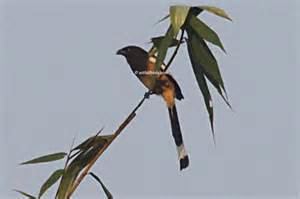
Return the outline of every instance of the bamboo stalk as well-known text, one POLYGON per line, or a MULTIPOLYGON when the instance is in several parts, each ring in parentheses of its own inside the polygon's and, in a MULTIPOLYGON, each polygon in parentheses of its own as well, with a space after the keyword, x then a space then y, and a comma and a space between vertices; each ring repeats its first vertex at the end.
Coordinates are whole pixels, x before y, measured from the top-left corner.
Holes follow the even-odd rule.
POLYGON ((110 139, 104 147, 102 147, 92 161, 87 165, 73 184, 71 188, 68 192, 67 197, 69 199, 74 192, 82 181, 88 174, 91 168, 95 163, 98 159, 103 153, 110 145, 121 133, 134 118, 136 116, 136 112, 147 98, 149 97, 150 92, 147 92, 138 104, 133 110, 122 123, 115 132, 112 137, 112 139, 110 139))

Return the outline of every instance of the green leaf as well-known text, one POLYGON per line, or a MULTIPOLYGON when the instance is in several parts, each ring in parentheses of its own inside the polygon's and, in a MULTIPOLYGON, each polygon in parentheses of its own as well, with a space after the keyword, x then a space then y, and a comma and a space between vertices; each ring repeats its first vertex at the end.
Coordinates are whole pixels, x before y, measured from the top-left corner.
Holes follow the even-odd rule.
POLYGON ((214 124, 214 119, 213 106, 212 99, 206 80, 204 74, 203 67, 200 65, 200 61, 201 57, 199 57, 197 53, 193 49, 197 48, 194 45, 197 43, 193 42, 195 35, 193 35, 188 31, 187 31, 189 39, 187 41, 187 46, 190 59, 193 70, 194 73, 199 87, 203 96, 206 107, 209 117, 211 127, 212 131, 212 136, 215 144, 214 124))
POLYGON ((91 146, 93 141, 97 138, 97 136, 93 136, 87 139, 83 142, 81 143, 77 146, 72 149, 72 151, 77 150, 86 150, 91 146))
POLYGON ((80 153, 79 155, 75 157, 72 161, 67 167, 63 175, 60 183, 58 189, 56 196, 57 199, 63 199, 67 198, 67 194, 68 194, 70 189, 71 189, 73 184, 81 171, 86 165, 89 162, 83 162, 85 155, 84 153, 80 153))
POLYGON ((198 6, 199 8, 214 14, 218 16, 222 17, 231 21, 232 21, 232 20, 226 12, 222 9, 217 7, 211 6, 198 6))
POLYGON ((106 144, 113 135, 106 135, 102 136, 93 136, 89 138, 77 146, 73 149, 72 150, 88 151, 88 150, 96 145, 102 145, 106 144))
POLYGON ((113 135, 106 135, 104 136, 96 136, 90 137, 94 140, 93 141, 89 141, 88 144, 90 146, 85 146, 84 148, 80 149, 80 153, 76 156, 68 166, 63 176, 60 184, 58 189, 57 196, 58 199, 64 199, 66 198, 69 191, 72 187, 73 184, 82 170, 83 169, 94 160, 100 150, 107 145, 109 141, 113 138, 113 135))
POLYGON ((64 169, 60 169, 58 170, 57 170, 50 175, 50 176, 41 187, 40 190, 38 198, 40 198, 50 187, 56 183, 63 174, 64 173, 64 169))
POLYGON ((97 133, 97 134, 87 139, 83 142, 77 146, 72 149, 72 151, 77 150, 83 150, 88 149, 91 145, 93 141, 95 141, 96 138, 97 140, 98 135, 103 131, 104 127, 102 127, 97 133))
POLYGON ((211 43, 216 45, 220 47, 224 52, 226 52, 222 43, 219 37, 214 30, 213 30, 199 19, 195 16, 192 15, 189 20, 189 24, 193 29, 199 36, 200 37, 207 41, 211 42, 211 43))
POLYGON ((36 158, 33 159, 25 162, 21 163, 21 165, 30 164, 42 163, 54 161, 62 159, 67 155, 67 153, 61 152, 57 153, 56 153, 43 156, 36 158))
POLYGON ((173 28, 174 34, 174 36, 178 36, 177 35, 180 29, 185 22, 186 18, 188 15, 190 7, 188 6, 177 5, 175 6, 170 6, 170 14, 171 24, 173 28))
POLYGON ((157 54, 158 52, 156 63, 156 71, 160 71, 161 65, 162 65, 167 54, 168 47, 170 46, 173 40, 174 36, 174 32, 172 26, 169 26, 168 31, 166 33, 159 46, 157 49, 157 54))
POLYGON ((74 164, 70 164, 63 175, 60 183, 58 189, 56 196, 57 199, 63 199, 67 198, 68 191, 69 191, 80 172, 81 171, 81 167, 79 165, 72 163, 74 164))
POLYGON ((91 172, 89 174, 100 184, 108 199, 113 199, 113 196, 112 195, 101 180, 100 179, 98 176, 91 172))
POLYGON ((191 7, 189 12, 189 16, 190 15, 198 16, 202 11, 203 13, 203 9, 202 9, 198 7, 191 7))
POLYGON ((160 23, 165 20, 169 18, 170 16, 170 14, 167 15, 158 21, 156 24, 160 23))
POLYGON ((104 139, 107 141, 105 142, 111 141, 111 138, 112 140, 115 136, 112 134, 110 135, 105 135, 101 136, 103 140, 104 139))
MULTIPOLYGON (((161 43, 164 38, 164 36, 159 36, 161 37, 155 37, 151 38, 151 41, 156 48, 157 48, 159 47, 161 43)), ((183 41, 180 42, 180 41, 174 38, 173 37, 171 44, 170 43, 169 48, 172 47, 173 47, 177 46, 179 42, 181 43, 183 43, 183 41)))
POLYGON ((36 199, 36 197, 22 191, 18 190, 15 190, 13 191, 17 192, 22 195, 30 199, 36 199))
POLYGON ((196 53, 199 58, 199 59, 196 60, 200 63, 197 63, 202 66, 203 70, 204 73, 207 78, 213 85, 221 96, 227 105, 231 108, 231 106, 228 101, 226 96, 226 92, 223 80, 222 79, 218 64, 213 54, 208 47, 204 40, 195 33, 191 27, 187 27, 187 31, 189 32, 189 41, 193 43, 192 47, 192 51, 196 53))

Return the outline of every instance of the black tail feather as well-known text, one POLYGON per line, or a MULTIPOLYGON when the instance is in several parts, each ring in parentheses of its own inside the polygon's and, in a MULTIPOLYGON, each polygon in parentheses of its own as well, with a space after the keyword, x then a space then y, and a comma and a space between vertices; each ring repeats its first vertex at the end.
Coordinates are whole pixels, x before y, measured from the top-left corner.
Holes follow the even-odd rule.
POLYGON ((185 158, 180 159, 180 170, 187 168, 189 164, 189 158, 187 154, 186 156, 183 157, 185 158))
POLYGON ((177 147, 178 156, 180 163, 180 170, 187 168, 189 165, 189 159, 187 154, 183 143, 183 139, 179 122, 179 121, 175 104, 173 107, 168 108, 171 125, 173 138, 177 147))

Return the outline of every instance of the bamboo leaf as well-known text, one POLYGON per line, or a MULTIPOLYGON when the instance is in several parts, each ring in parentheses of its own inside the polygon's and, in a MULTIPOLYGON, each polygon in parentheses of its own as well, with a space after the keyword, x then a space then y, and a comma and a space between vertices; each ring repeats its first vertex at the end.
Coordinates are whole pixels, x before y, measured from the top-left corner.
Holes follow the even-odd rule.
POLYGON ((174 37, 174 32, 172 26, 169 26, 168 31, 166 33, 159 46, 157 49, 157 54, 158 52, 156 63, 156 71, 160 71, 160 68, 163 63, 164 60, 167 54, 168 47, 169 47, 172 42, 172 41, 174 37))
MULTIPOLYGON (((161 43, 164 38, 164 36, 158 36, 160 37, 155 37, 151 38, 151 41, 156 48, 157 48, 159 47, 161 43)), ((173 47, 177 46, 180 41, 174 38, 173 37, 171 44, 170 43, 169 48, 172 47, 173 47)), ((184 41, 180 42, 183 43, 183 42, 184 41)))
POLYGON ((193 40, 194 35, 191 34, 190 31, 187 31, 189 39, 187 41, 187 46, 190 59, 193 70, 194 73, 199 87, 203 96, 206 107, 209 117, 212 134, 214 142, 215 144, 214 124, 214 119, 213 106, 212 99, 206 80, 204 74, 203 68, 200 64, 199 58, 200 59, 201 59, 198 55, 193 49, 195 49, 193 40))
POLYGON ((217 7, 211 6, 198 6, 199 8, 214 14, 218 16, 222 17, 231 21, 232 21, 232 20, 226 12, 222 9, 217 7))
POLYGON ((198 35, 205 40, 210 42, 215 45, 219 46, 224 52, 226 52, 224 47, 219 37, 215 31, 213 30, 199 19, 195 16, 192 15, 189 20, 189 24, 198 35))
POLYGON ((93 136, 93 141, 89 143, 89 147, 82 149, 78 155, 74 158, 67 168, 65 173, 62 178, 61 182, 58 189, 57 196, 58 199, 65 199, 75 181, 80 173, 87 165, 91 163, 97 155, 100 150, 107 145, 109 141, 114 136, 110 135, 107 135, 103 136, 93 136))
POLYGON ((89 138, 84 141, 72 149, 72 151, 79 150, 86 150, 90 147, 92 143, 96 138, 96 136, 93 136, 89 138))
POLYGON ((203 70, 204 73, 207 78, 217 90, 227 105, 231 108, 231 106, 228 101, 227 98, 225 87, 221 75, 217 61, 212 53, 203 39, 196 34, 191 27, 187 27, 187 31, 189 31, 189 40, 193 43, 192 47, 192 51, 196 53, 199 58, 200 59, 197 59, 199 66, 202 66, 203 70))
POLYGON ((57 197, 57 199, 63 199, 67 198, 69 191, 72 187, 73 184, 81 171, 88 163, 87 161, 85 162, 86 153, 82 152, 79 155, 74 158, 70 164, 66 168, 61 180, 60 184, 58 188, 57 197))
POLYGON ((75 150, 79 150, 83 152, 88 150, 96 145, 103 145, 113 136, 111 135, 106 135, 102 136, 93 136, 87 139, 83 142, 74 148, 73 151, 75 150))
POLYGON ((95 141, 96 138, 97 140, 98 135, 103 131, 104 127, 102 127, 97 133, 97 134, 87 139, 77 146, 72 149, 72 151, 77 150, 87 150, 91 145, 93 141, 95 141))
POLYGON ((98 176, 91 172, 89 174, 100 184, 108 199, 113 199, 113 196, 112 195, 101 180, 100 179, 98 176))
POLYGON ((171 24, 173 28, 174 33, 174 36, 178 36, 177 35, 180 29, 185 22, 186 18, 188 15, 190 7, 188 6, 176 5, 174 6, 170 6, 170 14, 171 24))
POLYGON ((110 135, 105 135, 101 136, 103 140, 104 138, 106 141, 107 142, 111 140, 112 138, 113 140, 114 135, 112 134, 110 135))
POLYGON ((58 170, 57 170, 50 175, 50 176, 41 187, 40 190, 38 198, 40 198, 50 187, 56 183, 63 174, 64 173, 64 169, 60 169, 58 170))
POLYGON ((73 165, 72 163, 68 166, 63 175, 60 183, 58 189, 56 196, 57 199, 63 199, 67 198, 68 191, 69 191, 80 172, 81 171, 81 167, 73 162, 73 165))
POLYGON ((43 156, 36 158, 33 159, 22 163, 20 164, 23 165, 29 164, 44 163, 54 161, 56 161, 64 158, 67 154, 68 153, 60 152, 58 153, 56 153, 43 156))
POLYGON ((30 199, 35 199, 37 198, 29 194, 19 190, 15 190, 13 191, 17 192, 22 195, 30 199))
POLYGON ((165 20, 169 18, 170 16, 170 14, 167 15, 158 21, 156 24, 160 23, 165 20))

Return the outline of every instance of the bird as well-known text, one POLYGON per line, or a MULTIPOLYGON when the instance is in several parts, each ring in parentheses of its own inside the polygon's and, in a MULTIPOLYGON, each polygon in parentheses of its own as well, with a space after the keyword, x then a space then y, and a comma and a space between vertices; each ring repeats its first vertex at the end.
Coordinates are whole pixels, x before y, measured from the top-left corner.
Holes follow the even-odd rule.
POLYGON ((120 55, 125 57, 132 71, 151 93, 161 96, 165 102, 168 109, 169 116, 171 125, 172 135, 174 139, 177 149, 177 153, 179 161, 180 170, 186 169, 189 165, 189 157, 185 148, 177 111, 175 103, 175 99, 182 100, 184 97, 180 88, 176 80, 168 73, 164 72, 165 68, 166 68, 165 64, 162 64, 159 71, 156 70, 156 59, 155 55, 151 55, 141 47, 131 45, 124 47, 118 50, 116 54, 120 55))

